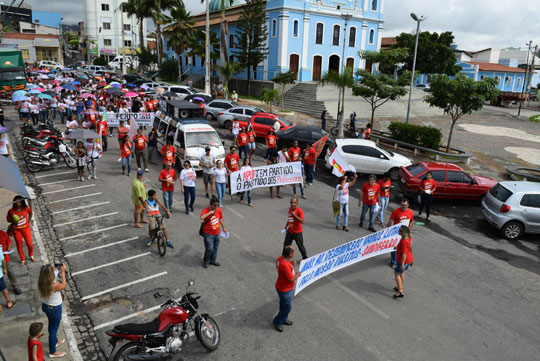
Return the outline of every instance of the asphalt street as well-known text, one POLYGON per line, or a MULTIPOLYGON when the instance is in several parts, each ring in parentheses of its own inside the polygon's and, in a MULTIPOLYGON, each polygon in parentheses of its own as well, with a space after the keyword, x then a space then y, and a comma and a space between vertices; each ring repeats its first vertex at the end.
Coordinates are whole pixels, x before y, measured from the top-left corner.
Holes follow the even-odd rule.
MULTIPOLYGON (((166 224, 174 247, 162 258, 158 256, 156 244, 146 248, 147 229, 133 228, 131 184, 137 168, 134 160, 132 177, 122 175, 116 138, 109 138, 110 149, 98 163, 98 181, 77 182, 76 171, 62 166, 36 174, 40 191, 46 198, 70 271, 84 302, 76 312, 88 312, 103 349, 110 350, 105 332, 117 323, 149 321, 159 313, 159 305, 170 296, 181 297, 189 279, 196 279, 195 290, 201 294, 200 310, 215 316, 223 333, 218 351, 208 354, 193 336, 176 359, 215 360, 536 360, 539 354, 540 274, 538 236, 528 236, 510 244, 483 219, 476 202, 436 201, 431 224, 414 226, 413 239, 414 267, 406 273, 405 298, 393 300, 394 277, 387 255, 373 258, 344 269, 309 286, 296 297, 290 318, 295 324, 281 333, 274 331, 271 321, 279 306, 274 284, 277 275, 274 262, 281 252, 284 237, 280 232, 286 222, 291 186, 282 189, 283 199, 270 199, 268 189, 253 190, 253 208, 225 196, 223 211, 225 223, 232 237, 221 240, 218 258, 221 267, 202 268, 203 242, 198 234, 200 211, 208 205, 200 176, 197 181, 197 196, 194 213, 186 216, 179 184, 174 195, 173 214, 166 224), (156 291, 164 296, 155 299, 156 291)), ((305 212, 304 236, 307 252, 311 255, 368 234, 368 230, 359 228, 358 191, 366 178, 362 177, 352 191, 350 206, 350 232, 336 231, 331 206, 335 178, 319 163, 314 184, 306 189, 307 200, 300 199, 299 205, 305 212)), ((161 196, 158 179, 160 165, 153 165, 143 180, 161 196)), ((395 209, 400 197, 396 190, 388 208, 395 209)), ((260 148, 253 166, 263 165, 260 148)))

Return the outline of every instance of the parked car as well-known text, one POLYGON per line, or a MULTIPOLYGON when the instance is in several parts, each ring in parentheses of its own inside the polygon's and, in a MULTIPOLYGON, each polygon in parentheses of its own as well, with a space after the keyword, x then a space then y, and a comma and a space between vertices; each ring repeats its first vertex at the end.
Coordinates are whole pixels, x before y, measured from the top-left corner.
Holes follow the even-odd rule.
POLYGON ((78 61, 69 65, 68 68, 75 70, 79 69, 78 68, 87 64, 86 61, 78 61))
POLYGON ((278 148, 280 148, 284 145, 288 147, 288 148, 292 146, 294 141, 298 140, 299 147, 304 148, 308 145, 319 140, 325 136, 329 135, 324 147, 320 153, 320 157, 324 157, 327 152, 327 149, 332 149, 335 145, 335 140, 332 135, 330 135, 319 127, 302 125, 296 125, 296 126, 283 130, 277 131, 277 138, 278 148))
POLYGON ((192 87, 181 85, 175 85, 173 86, 165 87, 165 90, 169 92, 177 94, 176 98, 181 100, 185 100, 186 95, 196 94, 197 90, 193 89, 192 87))
POLYGON ((39 62, 39 68, 45 67, 51 69, 60 70, 64 68, 64 66, 58 62, 46 60, 44 60, 39 62))
POLYGON ((506 181, 498 183, 492 188, 491 188, 482 201, 481 208, 482 213, 487 220, 501 231, 502 235, 508 240, 517 240, 525 233, 540 233, 540 183, 520 181, 506 181))
POLYGON ((412 165, 410 160, 406 157, 386 149, 372 141, 363 139, 336 139, 336 145, 332 150, 328 149, 325 158, 326 168, 331 169, 330 158, 331 154, 335 151, 339 152, 343 159, 349 164, 354 166, 358 173, 373 174, 380 175, 389 172, 393 180, 396 180, 401 167, 412 165))
POLYGON ((243 121, 248 122, 253 114, 260 112, 264 112, 264 110, 254 106, 241 106, 237 107, 234 107, 223 111, 218 114, 217 119, 220 126, 226 129, 231 129, 233 119, 238 119, 239 121, 243 121))
POLYGON ((216 119, 219 113, 231 108, 240 106, 239 105, 239 104, 231 100, 217 99, 207 104, 206 105, 206 118, 209 120, 216 119))
POLYGON ((430 86, 427 84, 420 83, 415 85, 416 88, 422 90, 426 92, 430 92, 431 90, 430 91, 430 86))
POLYGON ((460 199, 479 200, 498 182, 494 179, 487 177, 469 174, 457 165, 449 163, 433 162, 423 162, 407 166, 402 167, 399 172, 399 186, 403 194, 408 197, 414 198, 417 203, 420 203, 420 184, 428 171, 430 171, 437 185, 437 189, 434 194, 434 198, 460 199))
POLYGON ((93 77, 94 76, 104 77, 107 72, 111 77, 115 77, 116 75, 117 74, 113 71, 109 70, 105 70, 101 69, 102 70, 97 70, 92 73, 93 77))
MULTIPOLYGON (((145 93, 154 92, 156 91, 156 88, 161 87, 165 89, 167 86, 166 84, 154 82, 145 82, 138 86, 146 85, 147 89, 145 89, 145 93)), ((137 85, 136 83, 135 85, 137 85)))
POLYGON ((277 120, 280 124, 280 130, 285 130, 295 126, 289 121, 271 113, 254 113, 249 121, 239 121, 240 128, 247 128, 250 123, 254 130, 256 137, 265 137, 273 126, 277 120))
POLYGON ((184 99, 184 100, 192 102, 192 99, 195 97, 199 97, 205 100, 205 104, 208 104, 214 100, 214 98, 210 95, 203 93, 194 93, 196 94, 191 94, 186 96, 184 99))

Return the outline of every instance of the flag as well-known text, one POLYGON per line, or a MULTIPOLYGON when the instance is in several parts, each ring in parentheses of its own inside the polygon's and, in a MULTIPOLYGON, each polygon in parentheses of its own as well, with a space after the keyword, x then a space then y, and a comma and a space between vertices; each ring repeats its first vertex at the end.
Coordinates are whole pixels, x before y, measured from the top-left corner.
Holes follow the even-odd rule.
POLYGON ((138 126, 137 125, 135 121, 133 115, 131 118, 130 116, 129 130, 128 135, 131 140, 133 140, 133 138, 137 133, 138 126))
POLYGON ((346 171, 350 170, 354 172, 355 171, 354 167, 351 167, 342 157, 338 150, 336 149, 331 155, 329 161, 329 162, 332 167, 332 174, 333 174, 338 177, 345 175, 346 171))
POLYGON ((313 144, 313 148, 314 148, 317 154, 317 157, 320 157, 319 156, 322 151, 329 136, 328 133, 327 135, 320 139, 316 142, 313 144))

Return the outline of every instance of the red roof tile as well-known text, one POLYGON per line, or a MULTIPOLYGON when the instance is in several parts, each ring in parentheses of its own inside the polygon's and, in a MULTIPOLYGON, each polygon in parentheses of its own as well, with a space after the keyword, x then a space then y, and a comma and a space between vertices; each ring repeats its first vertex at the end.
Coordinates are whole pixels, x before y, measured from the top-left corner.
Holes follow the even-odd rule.
POLYGON ((472 65, 478 65, 480 71, 485 71, 504 72, 525 73, 525 69, 518 68, 505 66, 500 64, 491 63, 483 62, 465 62, 472 65))
POLYGON ((58 35, 39 34, 23 33, 5 33, 4 32, 3 37, 7 39, 18 39, 29 40, 33 40, 36 38, 50 38, 59 39, 58 35))

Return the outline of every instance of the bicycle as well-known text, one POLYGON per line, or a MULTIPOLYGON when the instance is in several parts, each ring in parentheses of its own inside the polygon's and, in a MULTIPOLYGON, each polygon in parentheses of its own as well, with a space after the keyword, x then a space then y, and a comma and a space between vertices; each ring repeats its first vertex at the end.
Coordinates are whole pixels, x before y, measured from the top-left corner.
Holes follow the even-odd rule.
MULTIPOLYGON (((349 125, 344 124, 343 126, 343 130, 344 136, 351 138, 356 138, 358 137, 357 132, 357 130, 353 130, 349 125)), ((330 134, 337 138, 338 135, 338 126, 336 125, 330 129, 330 134)))
POLYGON ((159 255, 163 258, 166 253, 166 240, 163 229, 162 224, 163 226, 163 219, 166 215, 161 215, 159 216, 150 216, 155 218, 156 222, 156 228, 153 229, 152 240, 153 243, 157 243, 158 251, 159 255))

